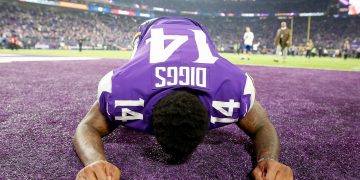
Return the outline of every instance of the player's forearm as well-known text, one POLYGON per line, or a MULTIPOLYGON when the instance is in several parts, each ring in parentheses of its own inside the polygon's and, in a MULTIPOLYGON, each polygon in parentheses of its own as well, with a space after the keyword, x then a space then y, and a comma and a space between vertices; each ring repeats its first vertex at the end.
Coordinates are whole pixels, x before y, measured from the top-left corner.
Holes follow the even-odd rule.
POLYGON ((83 163, 85 166, 99 160, 106 160, 104 150, 102 139, 100 133, 90 126, 85 124, 80 124, 77 129, 74 137, 73 142, 76 151, 80 159, 83 163))
POLYGON ((280 149, 279 140, 275 129, 271 123, 267 123, 259 129, 254 137, 254 140, 256 152, 257 161, 261 160, 272 159, 277 160, 279 159, 279 155, 280 149))

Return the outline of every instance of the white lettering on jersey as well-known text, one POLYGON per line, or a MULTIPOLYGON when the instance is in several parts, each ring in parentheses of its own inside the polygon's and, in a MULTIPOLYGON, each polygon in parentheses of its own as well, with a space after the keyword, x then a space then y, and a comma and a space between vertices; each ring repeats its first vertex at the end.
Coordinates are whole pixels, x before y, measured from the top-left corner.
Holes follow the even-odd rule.
POLYGON ((206 41, 206 36, 204 32, 200 30, 192 30, 194 33, 199 55, 198 59, 194 62, 198 63, 213 64, 218 60, 218 58, 213 56, 210 50, 209 46, 206 41))
POLYGON ((217 122, 226 123, 230 123, 237 122, 238 120, 238 118, 232 118, 233 114, 234 108, 240 108, 240 102, 235 102, 234 99, 230 99, 229 102, 219 101, 213 101, 212 103, 212 107, 221 113, 225 116, 227 116, 226 118, 222 118, 216 117, 211 116, 211 123, 215 124, 217 122))
POLYGON ((120 115, 122 116, 115 116, 115 120, 118 120, 126 122, 126 121, 131 120, 143 120, 143 114, 133 111, 128 108, 124 108, 127 107, 134 107, 139 106, 144 107, 144 100, 140 98, 138 99, 140 100, 115 100, 115 108, 117 107, 121 107, 122 114, 120 115))
MULTIPOLYGON (((164 35, 164 28, 155 28, 150 30, 151 37, 146 40, 146 44, 150 43, 150 63, 152 64, 159 63, 167 61, 170 57, 176 50, 180 48, 180 46, 187 42, 189 38, 188 35, 164 35), (174 40, 168 45, 165 49, 165 40, 174 40)), ((207 42, 206 35, 203 31, 199 30, 190 30, 194 32, 195 41, 197 46, 197 50, 199 55, 197 60, 193 61, 196 63, 210 64, 214 64, 218 59, 218 57, 214 57, 207 42)))
POLYGON ((148 44, 151 40, 150 49, 150 63, 158 63, 166 61, 178 48, 188 40, 188 36, 184 35, 164 35, 164 31, 162 27, 157 29, 151 29, 151 38, 150 38, 146 40, 146 44, 148 44), (165 40, 173 40, 165 49, 165 40))
POLYGON ((212 115, 210 120, 212 124, 219 123, 233 123, 238 121, 238 118, 224 118, 214 117, 212 115))
POLYGON ((171 81, 167 81, 167 86, 172 86, 177 84, 178 82, 178 72, 177 67, 168 67, 167 70, 167 77, 171 77, 173 79, 172 83, 171 81))
POLYGON ((155 67, 155 76, 159 82, 155 83, 155 88, 159 88, 167 86, 173 86, 177 85, 194 86, 205 88, 207 87, 207 68, 201 67, 190 67, 183 66, 179 67, 155 67))
POLYGON ((195 72, 195 69, 194 71, 195 67, 191 67, 191 72, 190 70, 191 77, 190 75, 191 81, 190 82, 191 86, 195 86, 195 82, 194 84, 195 80, 195 74, 194 76, 195 72))
MULTIPOLYGON (((229 102, 217 101, 213 101, 212 104, 213 108, 224 115, 227 118, 223 118, 215 117, 211 116, 211 123, 215 124, 215 123, 219 122, 224 123, 230 123, 237 122, 240 117, 234 118, 232 118, 233 114, 235 108, 240 108, 240 102, 235 102, 234 99, 230 99, 229 102)), ((255 99, 255 89, 253 81, 250 75, 246 73, 247 74, 245 74, 247 78, 245 83, 243 95, 250 95, 250 104, 242 104, 246 106, 246 114, 244 114, 244 116, 250 111, 254 103, 255 99)))
POLYGON ((190 69, 188 67, 184 67, 182 66, 180 67, 179 68, 179 77, 185 77, 185 81, 181 80, 179 81, 179 85, 187 86, 190 85, 190 69))
POLYGON ((166 70, 166 68, 164 67, 156 67, 155 72, 155 77, 159 79, 161 83, 157 83, 156 82, 155 87, 164 87, 166 84, 166 79, 164 78, 160 75, 160 72, 165 72, 166 70))
POLYGON ((206 88, 206 70, 208 69, 204 68, 196 68, 196 86, 197 86, 201 87, 206 88))

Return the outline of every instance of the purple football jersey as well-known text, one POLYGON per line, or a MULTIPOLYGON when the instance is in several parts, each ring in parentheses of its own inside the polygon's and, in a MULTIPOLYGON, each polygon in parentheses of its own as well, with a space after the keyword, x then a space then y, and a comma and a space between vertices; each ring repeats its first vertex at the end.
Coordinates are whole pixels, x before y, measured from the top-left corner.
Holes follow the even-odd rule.
POLYGON ((251 77, 228 61, 219 55, 207 32, 199 23, 187 18, 183 18, 161 17, 163 18, 154 19, 141 25, 135 39, 135 45, 133 55, 131 59, 127 64, 108 73, 99 83, 98 94, 101 111, 104 115, 112 124, 121 125, 141 131, 153 134, 152 121, 152 109, 163 97, 172 92, 179 89, 187 89, 195 92, 209 113, 209 130, 233 123, 244 117, 251 108, 255 98, 255 91, 251 77))

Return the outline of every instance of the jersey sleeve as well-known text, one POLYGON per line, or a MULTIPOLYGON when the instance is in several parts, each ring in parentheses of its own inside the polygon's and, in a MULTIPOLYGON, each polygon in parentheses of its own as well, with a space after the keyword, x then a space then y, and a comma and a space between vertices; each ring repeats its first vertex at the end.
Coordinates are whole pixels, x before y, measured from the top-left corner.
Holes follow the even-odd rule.
POLYGON ((102 93, 105 92, 111 93, 112 89, 112 83, 111 79, 113 74, 113 71, 111 71, 107 73, 100 81, 98 87, 97 95, 97 99, 99 99, 102 93))
POLYGON ((112 118, 108 110, 109 97, 112 92, 112 81, 113 71, 111 71, 105 75, 100 81, 98 86, 98 90, 97 97, 99 104, 101 113, 109 120, 110 120, 111 122, 112 118))
POLYGON ((256 90, 255 89, 254 82, 251 76, 247 73, 245 73, 246 77, 246 80, 243 93, 243 103, 246 107, 246 113, 242 116, 245 116, 247 112, 249 112, 253 106, 253 105, 255 101, 256 90))
POLYGON ((254 104, 255 100, 255 90, 254 83, 250 75, 241 71, 242 72, 237 74, 236 79, 234 76, 233 86, 222 86, 219 91, 222 95, 215 97, 216 100, 212 99, 210 100, 211 104, 207 103, 210 110, 210 124, 209 129, 212 129, 224 126, 230 124, 240 122, 247 114, 252 108, 254 104))

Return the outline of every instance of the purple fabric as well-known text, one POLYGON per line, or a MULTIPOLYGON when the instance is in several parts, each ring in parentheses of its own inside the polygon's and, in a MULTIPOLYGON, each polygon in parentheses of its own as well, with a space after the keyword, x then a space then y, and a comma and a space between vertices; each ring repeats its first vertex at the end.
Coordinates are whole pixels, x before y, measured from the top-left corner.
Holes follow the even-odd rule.
MULTIPOLYGON (((32 62, 0 64, 0 175, 0 179, 73 179, 82 166, 73 149, 71 139, 77 125, 96 98, 97 84, 101 77, 110 70, 122 65, 124 61, 107 61, 72 62, 32 62)), ((359 169, 360 149, 359 137, 360 117, 360 73, 350 72, 243 66, 242 68, 252 74, 257 88, 257 98, 264 106, 278 131, 282 144, 281 160, 293 168, 297 179, 360 179, 359 169)), ((166 165, 161 151, 153 136, 122 128, 117 129, 109 136, 105 138, 105 148, 108 159, 123 171, 123 179, 246 179, 253 167, 253 145, 248 137, 233 124, 209 132, 205 139, 187 163, 179 165, 166 165)))
MULTIPOLYGON (((111 79, 111 87, 102 92, 99 101, 101 112, 114 124, 121 124, 128 127, 152 134, 153 133, 152 122, 152 109, 158 102, 162 98, 177 89, 186 88, 189 90, 196 91, 196 95, 199 96, 209 113, 209 129, 213 129, 234 123, 245 116, 250 107, 250 99, 252 92, 244 92, 246 82, 251 81, 245 73, 236 66, 220 56, 218 54, 213 44, 209 38, 205 39, 206 44, 202 46, 212 52, 210 56, 216 60, 199 63, 197 60, 201 56, 194 37, 192 30, 199 30, 200 26, 195 26, 192 21, 187 19, 161 18, 156 21, 152 21, 152 27, 142 25, 140 29, 147 29, 147 31, 142 30, 142 36, 135 54, 131 61, 120 68, 115 69, 111 79), (161 30, 169 36, 181 36, 189 38, 169 56, 165 60, 158 62, 151 62, 151 54, 155 52, 162 54, 154 49, 153 44, 157 37, 152 36, 154 30, 161 30), (211 105, 216 101, 234 108, 225 108, 232 113, 227 114, 220 111, 213 105, 211 105), (123 100, 136 102, 136 105, 123 104, 118 106, 115 102, 124 101, 123 100), (136 112, 137 116, 129 115, 136 112), (150 43, 145 42, 151 39, 150 43), (107 92, 110 88, 112 92, 107 92)), ((204 37, 209 35, 201 31, 204 35, 204 37)))

